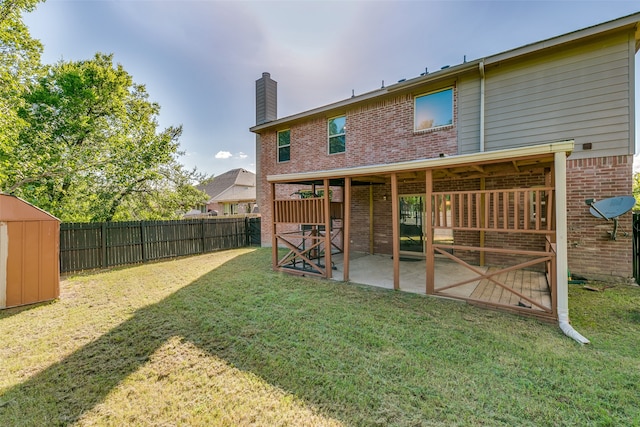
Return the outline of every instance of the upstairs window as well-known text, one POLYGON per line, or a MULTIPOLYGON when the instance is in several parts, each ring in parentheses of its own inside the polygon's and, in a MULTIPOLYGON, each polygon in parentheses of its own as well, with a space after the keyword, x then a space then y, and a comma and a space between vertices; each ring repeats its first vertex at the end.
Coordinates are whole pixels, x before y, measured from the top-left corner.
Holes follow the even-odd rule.
POLYGON ((447 89, 415 97, 414 108, 414 131, 418 132, 451 125, 453 124, 453 88, 447 89))
POLYGON ((328 120, 328 138, 329 154, 333 154, 345 152, 345 142, 346 134, 345 136, 346 126, 346 116, 338 116, 340 117, 335 117, 328 120))
POLYGON ((278 162, 286 162, 290 160, 290 129, 286 130, 277 132, 278 148, 278 162))

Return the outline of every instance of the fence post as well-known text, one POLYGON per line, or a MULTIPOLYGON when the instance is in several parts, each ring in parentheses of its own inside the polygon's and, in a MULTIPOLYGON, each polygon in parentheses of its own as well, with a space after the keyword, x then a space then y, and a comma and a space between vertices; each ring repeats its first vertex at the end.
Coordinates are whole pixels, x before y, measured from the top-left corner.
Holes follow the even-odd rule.
POLYGON ((101 262, 102 268, 106 268, 107 266, 107 223, 103 222, 101 226, 101 253, 102 251, 101 262))
POLYGON ((142 261, 145 262, 147 261, 147 254, 146 247, 147 239, 146 232, 145 221, 141 221, 140 224, 141 245, 141 249, 142 261))
POLYGON ((246 217, 244 218, 245 222, 245 230, 246 246, 250 246, 251 242, 251 233, 250 226, 249 217, 246 217))
POLYGON ((205 235, 205 218, 201 219, 201 252, 199 253, 204 254, 205 252, 205 240, 206 242, 205 235))

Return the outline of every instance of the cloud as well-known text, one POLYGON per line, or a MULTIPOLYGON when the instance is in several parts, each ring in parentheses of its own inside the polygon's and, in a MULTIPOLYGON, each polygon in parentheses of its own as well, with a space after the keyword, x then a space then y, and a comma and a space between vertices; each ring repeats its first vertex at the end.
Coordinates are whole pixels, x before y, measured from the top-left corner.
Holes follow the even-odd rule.
POLYGON ((219 151, 215 156, 216 159, 238 159, 243 160, 248 158, 247 154, 243 152, 239 152, 235 154, 230 153, 232 152, 226 151, 219 151))

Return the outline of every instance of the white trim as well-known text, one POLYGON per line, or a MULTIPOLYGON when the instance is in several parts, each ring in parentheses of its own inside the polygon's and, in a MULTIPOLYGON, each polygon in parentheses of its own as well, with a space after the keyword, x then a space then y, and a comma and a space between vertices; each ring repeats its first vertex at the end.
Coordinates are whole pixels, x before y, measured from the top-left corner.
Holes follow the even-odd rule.
POLYGON ((5 222, 0 222, 0 309, 6 308, 6 299, 7 277, 7 273, 8 245, 8 224, 5 222))
POLYGON ((346 114, 342 114, 327 118, 327 154, 329 155, 342 154, 346 152, 346 131, 347 127, 346 122, 346 114), (345 142, 344 150, 338 152, 332 153, 330 152, 331 146, 331 138, 340 136, 344 136, 345 142), (344 118, 345 123, 343 128, 343 132, 332 135, 330 132, 330 124, 331 120, 337 119, 339 118, 344 118))
POLYGON ((286 128, 288 129, 283 129, 276 132, 276 144, 277 154, 276 152, 277 159, 277 163, 286 163, 290 161, 291 159, 291 128, 286 128), (280 140, 279 135, 284 132, 285 132, 288 131, 289 133, 289 143, 286 145, 280 145, 280 140), (285 147, 289 147, 289 159, 287 160, 280 160, 280 148, 284 148, 285 147))
POLYGON ((453 127, 455 124, 454 118, 455 114, 455 90, 454 86, 448 86, 441 89, 420 94, 413 96, 413 130, 414 134, 418 134, 425 133, 437 130, 448 127, 453 127), (451 123, 435 126, 423 129, 417 129, 417 123, 416 119, 417 111, 417 107, 416 107, 418 98, 422 98, 428 96, 437 94, 450 90, 451 92, 451 123))
POLYGON ((423 169, 448 167, 483 162, 498 162, 521 157, 536 156, 547 154, 562 153, 570 154, 574 147, 574 140, 558 142, 515 148, 436 158, 415 160, 395 163, 374 165, 310 172, 293 173, 267 176, 267 182, 275 182, 302 181, 311 179, 340 178, 348 176, 356 176, 375 175, 423 169))
POLYGON ((580 334, 569 324, 568 293, 568 263, 567 222, 566 197, 567 199, 566 178, 566 157, 559 153, 555 153, 554 169, 555 173, 555 203, 556 225, 556 275, 557 297, 557 310, 559 326, 564 333, 581 344, 589 343, 589 340, 584 337, 580 334))

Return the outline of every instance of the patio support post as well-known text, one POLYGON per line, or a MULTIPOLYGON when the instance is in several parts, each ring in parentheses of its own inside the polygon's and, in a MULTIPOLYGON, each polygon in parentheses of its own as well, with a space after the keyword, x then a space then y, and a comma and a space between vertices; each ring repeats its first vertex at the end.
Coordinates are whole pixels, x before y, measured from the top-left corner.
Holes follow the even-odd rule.
POLYGON ((271 232, 272 240, 272 267, 275 271, 277 269, 278 261, 278 247, 277 238, 276 205, 275 198, 276 192, 276 184, 272 182, 271 187, 270 201, 272 214, 272 228, 271 232))
POLYGON ((392 219, 392 232, 393 264, 394 271, 393 274, 393 282, 394 290, 399 290, 400 288, 399 256, 400 236, 399 211, 398 189, 397 180, 397 174, 392 172, 391 177, 392 219))
POLYGON ((343 230, 343 281, 349 281, 349 264, 350 240, 351 194, 351 177, 346 177, 344 185, 344 207, 343 230))
MULTIPOLYGON (((485 177, 480 177, 480 191, 481 189, 480 198, 480 205, 481 203, 480 212, 480 221, 481 227, 486 227, 485 222, 485 212, 486 194, 483 192, 486 188, 486 184, 485 177)), ((485 248, 485 231, 480 231, 480 247, 485 248)), ((485 252, 480 250, 480 257, 479 266, 485 266, 485 252)))
POLYGON ((556 201, 555 205, 556 213, 556 267, 557 307, 559 326, 564 333, 578 342, 582 344, 591 342, 580 334, 569 324, 568 305, 568 263, 567 254, 568 250, 567 237, 567 221, 566 200, 567 196, 566 185, 566 153, 557 151, 554 155, 555 187, 556 201))
POLYGON ((325 250, 325 275, 329 280, 332 276, 331 251, 332 246, 331 241, 332 234, 331 225, 332 221, 331 217, 330 200, 330 196, 329 179, 325 178, 323 182, 324 186, 324 211, 325 233, 325 244, 324 242, 325 250))
POLYGON ((433 243, 433 209, 432 193, 433 179, 431 168, 425 171, 426 179, 426 183, 425 187, 426 191, 425 204, 425 222, 426 244, 425 256, 426 260, 426 294, 430 295, 435 293, 435 261, 433 243))
POLYGON ((369 253, 372 254, 374 253, 374 213, 373 204, 374 206, 373 199, 373 186, 371 183, 369 186, 369 253))

